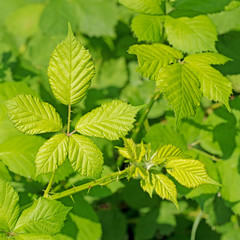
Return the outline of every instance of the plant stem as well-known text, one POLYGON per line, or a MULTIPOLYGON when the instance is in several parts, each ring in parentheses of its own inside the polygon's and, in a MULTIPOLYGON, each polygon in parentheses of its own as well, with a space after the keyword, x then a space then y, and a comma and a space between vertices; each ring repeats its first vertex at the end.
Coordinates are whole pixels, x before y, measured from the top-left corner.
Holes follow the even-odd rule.
POLYGON ((106 185, 114 181, 127 177, 129 172, 134 166, 131 166, 121 171, 117 172, 111 174, 98 179, 81 185, 64 191, 62 192, 51 195, 46 196, 47 199, 54 200, 59 199, 68 196, 70 196, 81 191, 88 189, 90 189, 95 186, 102 185, 100 186, 106 185))
POLYGON ((47 198, 48 198, 48 194, 50 190, 53 183, 54 175, 55 177, 55 172, 53 172, 53 173, 47 187, 44 193, 44 197, 47 198))
POLYGON ((140 131, 142 127, 142 126, 147 118, 148 115, 155 101, 159 98, 160 94, 159 90, 158 92, 157 90, 151 97, 149 102, 145 108, 143 113, 140 118, 137 124, 137 127, 134 129, 132 134, 131 137, 135 142, 137 137, 137 136, 140 131))
POLYGON ((67 134, 71 133, 70 132, 70 128, 71 118, 71 106, 69 103, 68 108, 68 119, 67 130, 67 134))
POLYGON ((191 232, 191 236, 190 240, 195 240, 196 233, 197 229, 202 217, 203 213, 204 212, 200 211, 193 224, 192 231, 191 232))

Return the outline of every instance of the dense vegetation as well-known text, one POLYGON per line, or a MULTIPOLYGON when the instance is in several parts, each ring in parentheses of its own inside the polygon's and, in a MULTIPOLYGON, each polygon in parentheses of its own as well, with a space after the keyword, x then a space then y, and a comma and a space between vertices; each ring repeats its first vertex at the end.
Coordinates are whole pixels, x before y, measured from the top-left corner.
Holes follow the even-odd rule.
POLYGON ((117 240, 132 239, 140 240, 155 239, 209 239, 234 240, 240 239, 240 187, 240 137, 239 133, 240 123, 240 1, 232 0, 122 0, 118 2, 114 0, 18 0, 0 1, 0 201, 0 239, 45 239, 117 240))

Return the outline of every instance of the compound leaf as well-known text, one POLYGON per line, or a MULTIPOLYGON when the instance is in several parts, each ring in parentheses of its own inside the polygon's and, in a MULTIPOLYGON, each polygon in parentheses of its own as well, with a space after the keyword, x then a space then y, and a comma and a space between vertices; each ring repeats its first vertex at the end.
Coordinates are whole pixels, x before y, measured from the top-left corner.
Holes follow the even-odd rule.
POLYGON ((126 135, 128 131, 132 129, 136 114, 140 109, 142 107, 135 107, 123 102, 119 100, 114 100, 111 102, 102 104, 101 106, 95 109, 81 117, 74 128, 80 133, 89 136, 105 138, 111 140, 116 140, 126 135))
POLYGON ((19 215, 19 207, 18 203, 19 199, 18 195, 13 188, 9 183, 1 179, 0 180, 0 193, 1 191, 0 198, 0 225, 1 230, 3 230, 7 232, 12 232, 13 229, 15 225, 19 215))
POLYGON ((230 111, 229 100, 229 98, 232 92, 232 83, 217 70, 209 65, 201 63, 195 63, 190 65, 192 70, 198 78, 200 82, 201 88, 202 93, 203 91, 203 95, 211 100, 218 101, 224 103, 229 111, 230 111))
POLYGON ((50 235, 58 233, 61 229, 66 218, 66 216, 70 210, 70 208, 65 206, 61 203, 57 201, 44 199, 45 198, 40 198, 34 202, 32 206, 24 210, 17 222, 16 226, 14 230, 15 233, 33 233, 50 234, 50 235))
POLYGON ((8 113, 12 122, 14 123, 17 129, 25 133, 30 134, 37 134, 49 132, 56 132, 62 129, 62 121, 59 115, 53 106, 45 102, 41 102, 38 98, 30 95, 18 95, 18 96, 8 101, 7 100, 8 113))
POLYGON ((180 64, 174 64, 162 69, 158 76, 157 85, 164 94, 165 97, 174 110, 176 118, 176 123, 183 118, 188 117, 194 116, 196 108, 200 103, 200 101, 202 94, 200 90, 199 82, 197 78, 193 72, 188 64, 178 63, 180 64))
POLYGON ((172 201, 176 206, 178 209, 177 196, 177 192, 175 184, 166 176, 164 174, 160 174, 160 173, 158 174, 152 174, 153 181, 153 185, 154 183, 156 193, 162 198, 165 199, 172 201))
POLYGON ((88 176, 90 178, 99 178, 101 175, 103 162, 103 158, 102 153, 99 149, 93 142, 92 140, 84 136, 81 136, 77 134, 75 134, 70 137, 69 148, 69 159, 72 165, 73 169, 77 171, 82 175, 88 176))
POLYGON ((160 42, 163 38, 163 26, 165 18, 164 16, 155 16, 141 14, 135 17, 134 17, 132 22, 131 27, 138 39, 138 41, 139 41, 160 42))
POLYGON ((89 51, 85 49, 81 43, 77 41, 72 32, 70 25, 69 26, 68 34, 65 40, 56 47, 51 56, 48 71, 49 80, 53 93, 58 100, 62 103, 66 105, 78 103, 81 99, 85 96, 86 92, 90 85, 95 72, 92 60, 89 51))
POLYGON ((141 45, 134 45, 130 47, 128 51, 130 54, 134 54, 137 55, 139 66, 140 67, 136 70, 140 73, 145 77, 147 77, 153 80, 156 80, 159 73, 160 69, 169 65, 170 64, 175 63, 179 60, 183 58, 183 54, 179 51, 169 46, 163 44, 155 43, 156 44, 148 45, 143 44, 141 45))
POLYGON ((161 6, 161 4, 164 2, 161 0, 119 0, 120 3, 126 7, 132 10, 140 13, 157 15, 160 14, 164 14, 163 10, 161 6))
POLYGON ((193 188, 203 184, 218 184, 210 178, 207 173, 203 163, 199 161, 190 159, 176 159, 168 162, 167 162, 166 166, 167 172, 171 175, 181 184, 189 188, 193 188))
POLYGON ((216 51, 215 46, 215 42, 217 39, 217 33, 216 29, 214 25, 208 17, 201 15, 202 16, 197 16, 193 18, 183 17, 175 19, 170 16, 166 17, 165 23, 166 31, 168 38, 169 43, 175 48, 188 53, 193 53, 205 51, 216 51))
POLYGON ((20 135, 22 136, 13 137, 4 142, 5 143, 0 144, 0 158, 3 162, 5 164, 8 166, 9 170, 15 173, 28 178, 34 178, 36 173, 36 170, 34 161, 37 153, 40 147, 44 142, 44 140, 42 137, 36 136, 20 135))
POLYGON ((58 167, 62 165, 65 160, 67 155, 68 145, 68 137, 64 134, 58 134, 46 141, 43 145, 39 150, 36 157, 35 164, 36 162, 37 175, 42 173, 55 172, 55 171, 58 167))

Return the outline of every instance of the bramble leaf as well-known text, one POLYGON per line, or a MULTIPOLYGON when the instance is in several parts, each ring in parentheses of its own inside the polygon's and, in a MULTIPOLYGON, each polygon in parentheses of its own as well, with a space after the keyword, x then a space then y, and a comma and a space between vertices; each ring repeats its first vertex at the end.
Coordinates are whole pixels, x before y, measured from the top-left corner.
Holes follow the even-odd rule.
POLYGON ((175 63, 179 60, 183 58, 183 54, 179 51, 169 46, 163 44, 155 43, 156 44, 146 45, 145 44, 139 45, 134 45, 130 47, 128 51, 130 54, 134 54, 137 55, 139 66, 140 67, 136 70, 140 73, 145 77, 147 77, 153 80, 156 80, 159 73, 160 69, 169 65, 170 64, 175 63))
POLYGON ((17 221, 19 214, 19 207, 18 203, 19 199, 18 195, 13 188, 9 183, 1 179, 0 180, 0 193, 1 191, 0 198, 0 229, 5 231, 8 232, 12 232, 13 229, 17 221))
POLYGON ((173 202, 178 209, 177 196, 177 192, 175 184, 166 176, 164 174, 158 173, 160 174, 152 174, 153 184, 154 184, 156 193, 162 198, 165 199, 167 199, 173 202))
POLYGON ((17 129, 25 133, 30 134, 37 134, 49 132, 56 132, 62 129, 62 121, 59 115, 53 106, 45 102, 42 102, 37 98, 30 95, 18 95, 18 96, 8 101, 7 100, 8 113, 11 120, 15 125, 17 129))
POLYGON ((36 164, 37 173, 36 174, 38 175, 42 173, 55 172, 55 171, 58 167, 62 165, 66 158, 68 150, 68 137, 64 134, 59 134, 54 136, 45 142, 40 148, 37 154, 35 162, 36 164))
POLYGON ((197 160, 187 159, 183 159, 179 158, 181 159, 172 160, 168 162, 167 162, 166 166, 167 172, 171 175, 181 184, 189 188, 194 188, 200 185, 205 184, 217 184, 216 182, 209 177, 207 173, 203 163, 197 160))
POLYGON ((62 103, 66 105, 78 103, 81 99, 85 96, 86 92, 90 85, 95 72, 92 60, 89 51, 85 49, 81 43, 77 41, 72 32, 71 28, 69 23, 68 35, 65 40, 56 47, 51 56, 48 71, 49 80, 53 93, 58 100, 62 103))
POLYGON ((73 169, 77 171, 82 175, 84 175, 90 178, 99 178, 101 175, 103 162, 103 158, 102 153, 98 147, 94 144, 92 140, 84 136, 81 136, 77 134, 75 134, 70 137, 69 148, 69 159, 72 165, 73 169))
POLYGON ((180 121, 182 118, 194 116, 196 107, 200 105, 200 101, 202 94, 200 90, 199 82, 197 78, 191 70, 190 66, 187 64, 178 63, 180 64, 174 64, 167 67, 163 69, 160 72, 158 76, 157 85, 164 94, 165 97, 174 110, 176 118, 176 122, 180 121))
POLYGON ((21 136, 14 137, 9 139, 0 145, 0 158, 3 162, 5 164, 8 166, 9 170, 15 173, 28 178, 34 178, 36 173, 35 163, 34 162, 35 158, 40 146, 44 143, 44 139, 42 137, 36 136, 21 135, 21 136))
POLYGON ((164 14, 163 10, 161 7, 162 2, 163 4, 163 0, 119 0, 120 3, 126 7, 132 10, 140 13, 157 15, 160 14, 164 14))
POLYGON ((138 41, 158 42, 160 42, 163 38, 163 30, 165 17, 163 16, 156 16, 140 14, 133 18, 131 26, 133 32, 134 32, 138 39, 138 41))
POLYGON ((169 43, 175 48, 188 53, 193 53, 205 51, 216 51, 215 47, 215 43, 217 40, 217 32, 215 26, 207 16, 200 15, 193 18, 183 17, 175 19, 169 16, 166 17, 165 24, 166 31, 168 38, 169 43))
POLYGON ((134 119, 137 113, 141 108, 141 106, 139 107, 132 106, 119 100, 114 100, 111 102, 102 104, 101 106, 95 109, 81 117, 74 128, 81 134, 90 136, 97 137, 105 138, 111 140, 116 140, 124 136, 132 129, 133 125, 134 119))
POLYGON ((16 226, 14 230, 15 233, 35 233, 50 234, 54 234, 59 233, 61 229, 66 218, 66 216, 70 210, 70 208, 65 206, 61 203, 57 201, 44 199, 45 198, 40 198, 34 202, 32 206, 24 210, 21 215, 17 222, 16 226))
POLYGON ((123 139, 124 141, 124 147, 117 147, 120 154, 127 159, 132 160, 138 159, 137 158, 136 145, 132 139, 125 138, 123 139))
POLYGON ((53 236, 44 234, 30 233, 26 234, 20 234, 14 237, 15 240, 55 240, 55 238, 53 236))

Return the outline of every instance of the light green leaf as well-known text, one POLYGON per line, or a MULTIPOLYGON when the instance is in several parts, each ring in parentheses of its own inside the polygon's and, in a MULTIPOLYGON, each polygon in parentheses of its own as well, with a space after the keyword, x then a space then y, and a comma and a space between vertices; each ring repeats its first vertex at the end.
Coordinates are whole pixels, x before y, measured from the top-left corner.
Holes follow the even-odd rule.
POLYGON ((205 51, 216 51, 215 47, 215 43, 217 40, 217 34, 215 26, 207 16, 200 15, 193 18, 183 17, 175 19, 170 16, 166 17, 165 25, 166 31, 168 38, 169 43, 175 48, 188 53, 193 53, 205 51))
POLYGON ((224 103, 230 112, 229 99, 232 92, 232 86, 231 82, 218 71, 214 68, 206 64, 204 64, 198 63, 200 64, 196 64, 192 65, 191 63, 192 68, 193 72, 197 75, 201 85, 201 90, 203 93, 203 95, 211 100, 218 101, 224 103))
POLYGON ((120 154, 124 157, 130 160, 136 160, 137 158, 136 145, 132 139, 124 138, 123 137, 124 142, 124 146, 123 148, 121 147, 117 147, 120 154))
POLYGON ((114 100, 111 102, 102 104, 101 106, 95 109, 81 117, 77 123, 75 128, 79 133, 90 136, 105 138, 111 140, 116 140, 124 136, 132 129, 135 116, 141 107, 132 106, 119 100, 114 100))
POLYGON ((190 159, 175 159, 177 160, 172 160, 168 162, 167 162, 166 166, 167 172, 171 175, 181 184, 189 188, 193 188, 203 184, 217 184, 216 182, 209 177, 207 173, 203 163, 199 161, 190 159))
POLYGON ((169 65, 170 64, 175 63, 179 60, 183 58, 183 54, 179 51, 166 45, 155 43, 156 44, 148 45, 143 44, 141 45, 134 45, 130 47, 128 51, 131 54, 135 54, 138 58, 139 68, 136 70, 140 73, 145 77, 147 77, 153 80, 156 80, 158 76, 160 69, 169 65))
POLYGON ((163 174, 152 174, 153 182, 155 189, 156 192, 161 198, 169 200, 173 202, 178 209, 177 196, 177 192, 175 184, 166 176, 163 174))
POLYGON ((99 149, 93 142, 93 141, 86 137, 78 135, 79 134, 75 134, 70 137, 69 148, 69 159, 72 164, 73 169, 77 171, 82 175, 89 176, 87 177, 94 178, 98 178, 101 176, 103 161, 102 153, 99 149))
POLYGON ((203 52, 205 53, 200 53, 188 55, 188 56, 184 58, 184 62, 191 63, 203 63, 211 65, 217 65, 224 64, 229 61, 231 61, 231 59, 225 56, 218 53, 210 52, 203 52))
POLYGON ((72 0, 73 3, 76 10, 76 15, 80 32, 86 34, 91 37, 97 37, 106 36, 115 37, 115 28, 118 22, 119 15, 118 11, 118 7, 115 1, 109 0, 72 0))
POLYGON ((18 203, 19 199, 18 195, 13 188, 9 183, 1 179, 0 180, 0 193, 1 191, 0 198, 0 229, 5 231, 8 232, 12 232, 13 229, 19 216, 19 207, 18 203))
POLYGON ((14 237, 15 240, 56 240, 53 236, 44 234, 28 233, 30 234, 20 234, 14 237))
POLYGON ((85 95, 90 85, 95 72, 92 60, 89 51, 85 49, 81 43, 77 41, 72 32, 70 24, 69 25, 68 35, 65 40, 61 43, 57 45, 51 56, 49 65, 48 70, 49 81, 54 95, 60 102, 66 105, 78 103, 85 95))
POLYGON ((0 158, 3 162, 4 164, 8 166, 9 170, 15 173, 28 178, 34 178, 36 173, 35 163, 34 161, 39 148, 44 142, 44 139, 40 137, 36 136, 32 136, 22 135, 23 136, 19 136, 11 138, 4 142, 5 143, 0 144, 0 158))
POLYGON ((0 161, 0 178, 6 181, 12 181, 12 179, 11 175, 10 175, 8 170, 6 166, 4 165, 2 161, 0 161))
POLYGON ((140 13, 157 15, 160 14, 164 14, 163 10, 161 6, 162 3, 163 5, 163 1, 161 0, 119 0, 120 3, 126 7, 132 10, 140 13))
POLYGON ((152 195, 155 187, 153 181, 153 175, 148 174, 147 177, 143 177, 140 182, 140 185, 144 191, 148 193, 152 199, 152 195))
POLYGON ((190 65, 186 63, 181 63, 177 64, 174 64, 162 69, 158 76, 157 85, 164 94, 165 97, 174 110, 176 118, 176 123, 183 118, 194 116, 196 108, 200 105, 201 93, 198 79, 191 70, 190 65))
POLYGON ((66 158, 68 150, 68 137, 64 134, 58 134, 46 141, 42 147, 39 150, 36 157, 35 164, 36 162, 37 176, 41 173, 55 172, 55 171, 58 167, 62 165, 66 158))
POLYGON ((37 98, 30 95, 20 95, 8 101, 7 100, 8 113, 12 122, 14 123, 17 129, 25 133, 30 134, 37 134, 49 132, 56 132, 62 129, 62 121, 59 115, 53 106, 45 102, 42 102, 37 98))
POLYGON ((54 234, 59 233, 61 229, 66 218, 66 216, 70 210, 70 208, 65 206, 61 203, 57 201, 44 199, 45 198, 40 198, 34 202, 32 206, 23 211, 19 219, 18 220, 14 230, 15 233, 29 233, 54 234))
POLYGON ((140 14, 133 18, 131 26, 133 32, 134 32, 138 39, 138 41, 158 42, 161 42, 163 38, 163 26, 165 18, 164 16, 155 16, 140 14))
POLYGON ((181 157, 186 157, 186 155, 182 153, 182 151, 178 148, 170 144, 171 145, 166 145, 157 149, 157 150, 153 155, 151 159, 151 163, 155 165, 156 164, 161 164, 167 161, 181 157))

